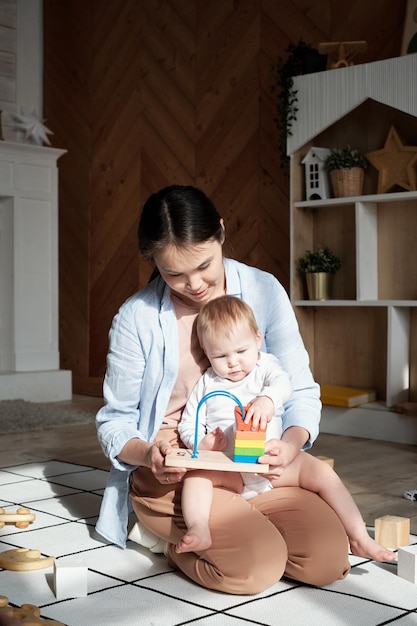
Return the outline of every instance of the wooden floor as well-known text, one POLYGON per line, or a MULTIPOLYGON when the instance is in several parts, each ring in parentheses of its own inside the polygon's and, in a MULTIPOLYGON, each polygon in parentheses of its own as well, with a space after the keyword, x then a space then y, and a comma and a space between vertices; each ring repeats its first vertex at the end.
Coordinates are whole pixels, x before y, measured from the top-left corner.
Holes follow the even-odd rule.
MULTIPOLYGON (((335 469, 352 494, 367 524, 373 527, 375 518, 387 515, 393 515, 410 518, 412 534, 417 534, 417 502, 410 502, 403 497, 404 490, 417 489, 417 447, 393 443, 335 435, 320 434, 313 448, 313 453, 333 458, 335 462, 335 469)), ((0 466, 5 467, 23 463, 54 459, 107 469, 109 465, 98 444, 94 425, 65 427, 44 431, 0 435, 0 466)), ((87 406, 95 410, 101 406, 101 400, 97 398, 76 396, 73 400, 74 405, 87 406)))

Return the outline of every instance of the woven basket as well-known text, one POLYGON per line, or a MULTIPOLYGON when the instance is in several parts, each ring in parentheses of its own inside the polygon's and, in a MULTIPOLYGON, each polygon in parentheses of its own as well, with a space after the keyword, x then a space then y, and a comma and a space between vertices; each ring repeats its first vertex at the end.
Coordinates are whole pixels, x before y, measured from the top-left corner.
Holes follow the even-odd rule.
POLYGON ((330 173, 330 177, 332 185, 333 191, 335 197, 360 196, 362 194, 364 175, 364 168, 355 167, 351 168, 332 170, 330 173))

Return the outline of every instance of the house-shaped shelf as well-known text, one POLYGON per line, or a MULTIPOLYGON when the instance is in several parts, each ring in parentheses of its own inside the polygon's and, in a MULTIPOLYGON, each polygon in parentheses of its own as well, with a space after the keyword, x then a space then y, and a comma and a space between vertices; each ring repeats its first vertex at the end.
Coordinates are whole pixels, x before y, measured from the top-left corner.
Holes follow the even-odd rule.
POLYGON ((390 193, 378 194, 378 170, 371 165, 366 169, 363 197, 317 199, 306 197, 305 160, 313 149, 329 149, 349 145, 366 153, 383 148, 391 126, 395 128, 407 146, 417 146, 417 54, 392 59, 296 77, 294 83, 298 99, 298 113, 287 148, 291 159, 291 296, 310 357, 314 375, 319 382, 377 389, 378 397, 389 406, 417 398, 417 266, 414 253, 417 228, 417 192, 393 188, 390 193), (296 261, 306 250, 328 245, 341 259, 343 265, 334 278, 332 300, 320 302, 307 300, 302 276, 296 271, 296 261))

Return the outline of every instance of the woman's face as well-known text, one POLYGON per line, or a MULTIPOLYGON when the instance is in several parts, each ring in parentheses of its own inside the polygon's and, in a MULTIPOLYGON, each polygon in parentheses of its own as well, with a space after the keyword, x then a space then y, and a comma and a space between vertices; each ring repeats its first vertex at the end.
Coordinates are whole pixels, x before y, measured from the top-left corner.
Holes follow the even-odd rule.
POLYGON ((179 247, 171 244, 154 254, 154 261, 162 277, 170 288, 179 298, 188 303, 201 306, 210 300, 225 294, 225 278, 223 262, 222 244, 212 239, 202 243, 179 247))

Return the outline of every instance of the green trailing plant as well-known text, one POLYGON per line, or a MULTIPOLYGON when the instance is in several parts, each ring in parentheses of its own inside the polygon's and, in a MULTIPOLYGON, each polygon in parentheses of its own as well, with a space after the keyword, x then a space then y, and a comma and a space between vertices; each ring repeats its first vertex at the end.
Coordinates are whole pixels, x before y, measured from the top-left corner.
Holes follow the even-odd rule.
POLYGON ((297 106, 298 100, 293 78, 295 76, 305 73, 305 61, 306 55, 311 53, 318 54, 310 45, 301 40, 296 44, 290 44, 286 50, 288 57, 284 60, 281 56, 275 65, 271 65, 271 70, 274 77, 274 83, 271 87, 271 92, 277 91, 277 104, 276 106, 277 116, 274 120, 278 131, 278 142, 280 153, 280 164, 281 168, 288 170, 289 159, 287 155, 287 138, 292 135, 292 127, 297 118, 297 114, 298 110, 297 106))
POLYGON ((367 168, 368 162, 365 156, 357 149, 353 149, 349 145, 342 148, 333 148, 328 156, 325 160, 324 165, 325 169, 329 172, 333 170, 344 169, 349 169, 357 167, 365 169, 367 168))
POLYGON ((341 260, 327 247, 319 247, 315 253, 307 249, 306 253, 297 260, 297 269, 302 273, 335 273, 341 268, 341 260))

